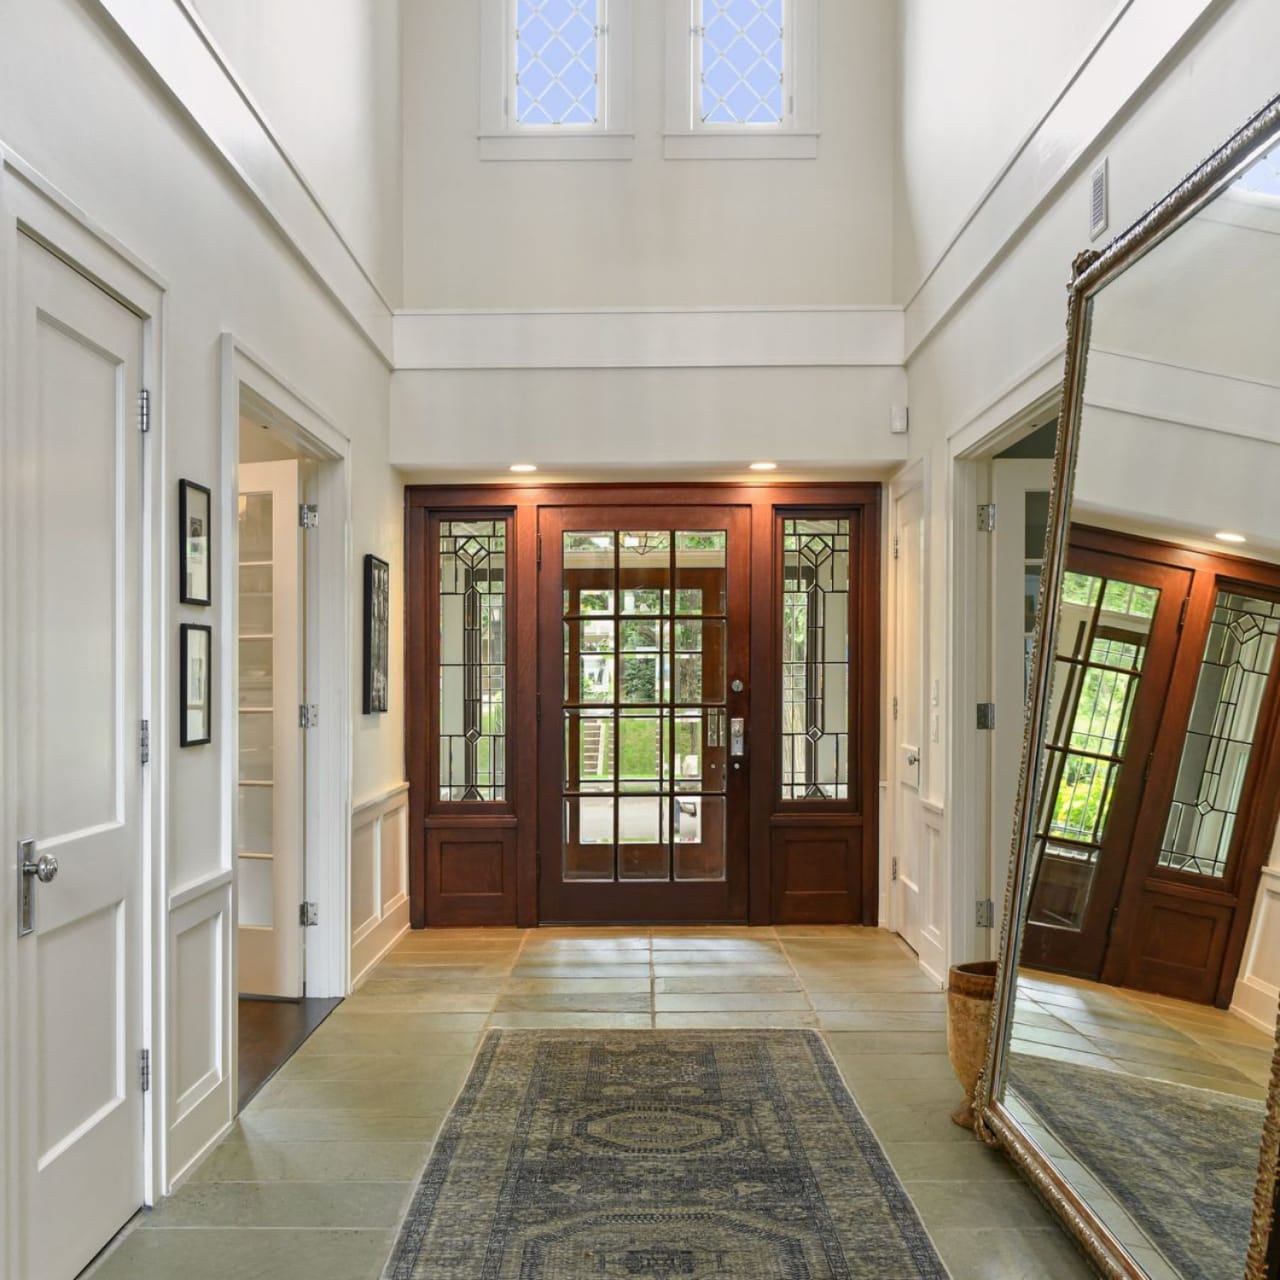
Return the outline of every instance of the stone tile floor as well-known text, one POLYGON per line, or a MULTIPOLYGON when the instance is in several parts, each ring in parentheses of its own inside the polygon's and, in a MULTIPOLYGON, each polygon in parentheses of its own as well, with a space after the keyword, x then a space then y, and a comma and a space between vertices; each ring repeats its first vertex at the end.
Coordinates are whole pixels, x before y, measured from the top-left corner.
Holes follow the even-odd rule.
POLYGON ((484 1031, 494 1027, 804 1027, 821 1029, 851 1090, 898 1172, 955 1280, 1063 1280, 1091 1275, 1067 1238, 999 1154, 986 1149, 948 1119, 959 1092, 946 1056, 944 997, 898 938, 882 930, 832 927, 652 928, 431 931, 409 934, 256 1097, 227 1135, 157 1209, 142 1214, 88 1274, 94 1280, 249 1280, 357 1280, 378 1277, 439 1125, 463 1082, 484 1031))

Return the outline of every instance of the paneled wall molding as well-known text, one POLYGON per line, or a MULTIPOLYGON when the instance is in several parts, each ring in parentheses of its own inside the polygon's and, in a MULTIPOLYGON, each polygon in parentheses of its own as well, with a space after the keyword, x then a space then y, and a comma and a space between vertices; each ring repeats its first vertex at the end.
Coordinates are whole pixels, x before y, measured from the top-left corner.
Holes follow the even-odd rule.
MULTIPOLYGON (((906 302, 906 350, 913 355, 1002 260, 1008 248, 1042 217, 1044 209, 1076 174, 1077 168, 1210 10, 1223 7, 1223 0, 1124 0, 1088 49, 1048 109, 1014 151, 906 302)), ((1141 192, 1134 191, 1132 208, 1112 209, 1112 228, 1122 226, 1146 206, 1141 192)), ((1086 208, 1081 204, 1081 246, 1087 242, 1086 208)))
POLYGON ((351 835, 351 949, 350 970, 353 987, 376 965, 409 927, 408 872, 408 782, 400 782, 378 794, 363 800, 353 808, 351 835))
POLYGON ((1231 1007, 1234 1012, 1269 1034, 1275 1030, 1277 1002, 1280 997, 1280 947, 1276 945, 1280 930, 1280 868, 1269 866, 1263 868, 1252 928, 1242 962, 1240 975, 1233 993, 1231 1007))
POLYGON ((220 50, 188 0, 96 0, 99 5, 158 76, 181 107, 224 160, 289 247, 384 362, 391 362, 391 306, 220 50))
POLYGON ((491 369, 813 367, 900 366, 903 362, 903 311, 894 305, 833 307, 609 308, 526 310, 400 310, 394 317, 394 362, 397 370, 472 370, 491 369))

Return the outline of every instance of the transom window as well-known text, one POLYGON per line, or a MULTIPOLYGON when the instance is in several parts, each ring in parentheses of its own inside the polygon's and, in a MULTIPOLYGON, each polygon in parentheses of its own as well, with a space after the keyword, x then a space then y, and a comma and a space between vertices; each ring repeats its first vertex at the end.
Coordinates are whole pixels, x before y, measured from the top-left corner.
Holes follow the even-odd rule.
POLYGON ((698 77, 699 119, 706 125, 779 125, 784 118, 784 0, 696 0, 699 19, 693 30, 698 77))
POLYGON ((600 121, 600 82, 603 59, 603 0, 515 0, 514 122, 521 127, 558 126, 596 126, 600 121))

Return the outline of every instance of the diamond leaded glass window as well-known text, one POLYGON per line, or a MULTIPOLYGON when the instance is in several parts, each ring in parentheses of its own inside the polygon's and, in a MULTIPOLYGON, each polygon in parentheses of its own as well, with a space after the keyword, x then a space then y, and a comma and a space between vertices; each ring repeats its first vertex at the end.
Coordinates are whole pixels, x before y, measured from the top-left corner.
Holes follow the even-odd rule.
POLYGON ((439 798, 443 801, 498 802, 506 799, 506 520, 442 520, 439 529, 439 798))
POLYGON ((699 19, 695 26, 698 85, 698 116, 704 125, 779 125, 784 114, 784 0, 696 0, 699 19))
POLYGON ((782 800, 843 800, 849 797, 849 735, 850 521, 846 518, 788 518, 783 520, 782 643, 782 800))
POLYGON ((1280 604, 1229 590, 1217 594, 1159 861, 1160 866, 1219 879, 1226 875, 1233 836, 1263 697, 1274 660, 1280 628, 1280 604))
POLYGON ((600 80, 603 31, 602 10, 604 0, 515 0, 515 124, 522 126, 594 126, 600 121, 600 80))

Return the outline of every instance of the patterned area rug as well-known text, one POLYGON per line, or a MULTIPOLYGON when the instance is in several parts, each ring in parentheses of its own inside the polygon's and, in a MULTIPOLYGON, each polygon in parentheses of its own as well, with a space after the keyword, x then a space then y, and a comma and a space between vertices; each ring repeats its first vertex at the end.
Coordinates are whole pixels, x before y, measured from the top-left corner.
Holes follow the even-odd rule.
POLYGON ((904 1280, 947 1275, 897 1177, 851 1098, 820 1037, 813 1032, 566 1032, 491 1032, 441 1133, 384 1274, 390 1280, 822 1280, 904 1280))
POLYGON ((1228 1095, 1020 1054, 1011 1056, 1009 1085, 1115 1198, 1184 1280, 1216 1280, 1243 1275, 1264 1116, 1264 1104, 1228 1095))

